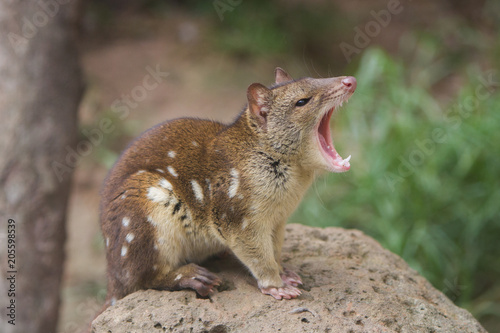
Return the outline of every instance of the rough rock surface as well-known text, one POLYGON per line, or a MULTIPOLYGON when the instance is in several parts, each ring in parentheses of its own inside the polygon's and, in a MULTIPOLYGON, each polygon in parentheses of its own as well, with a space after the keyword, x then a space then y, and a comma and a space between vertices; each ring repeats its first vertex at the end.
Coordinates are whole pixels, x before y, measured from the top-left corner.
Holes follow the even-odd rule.
POLYGON ((174 292, 150 290, 136 292, 119 301, 94 320, 92 327, 93 332, 119 333, 130 332, 336 332, 486 332, 470 313, 458 307, 413 270, 399 257, 382 248, 376 241, 359 231, 336 228, 321 229, 292 224, 287 226, 286 238, 283 250, 283 265, 296 271, 303 279, 303 293, 298 299, 278 301, 260 293, 252 276, 232 257, 215 259, 204 265, 220 276, 224 281, 217 291, 207 299, 198 298, 194 291, 180 291, 174 292))

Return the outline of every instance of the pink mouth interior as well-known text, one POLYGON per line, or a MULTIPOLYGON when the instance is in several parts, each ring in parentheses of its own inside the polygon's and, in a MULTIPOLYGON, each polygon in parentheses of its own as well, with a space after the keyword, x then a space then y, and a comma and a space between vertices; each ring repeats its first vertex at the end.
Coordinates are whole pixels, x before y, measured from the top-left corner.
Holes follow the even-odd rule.
POLYGON ((331 135, 330 126, 330 120, 335 108, 335 106, 324 115, 319 124, 317 134, 318 132, 318 139, 321 149, 320 149, 323 156, 334 172, 341 172, 348 171, 350 168, 349 160, 351 156, 344 160, 337 152, 334 147, 331 135))

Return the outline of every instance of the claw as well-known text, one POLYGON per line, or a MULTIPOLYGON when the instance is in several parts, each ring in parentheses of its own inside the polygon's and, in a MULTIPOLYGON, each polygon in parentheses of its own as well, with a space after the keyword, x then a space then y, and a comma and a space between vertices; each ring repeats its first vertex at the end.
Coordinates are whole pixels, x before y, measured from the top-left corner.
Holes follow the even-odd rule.
POLYGON ((285 268, 282 274, 281 275, 282 280, 285 284, 290 285, 296 287, 303 284, 301 279, 299 275, 292 271, 292 270, 285 268))
POLYGON ((270 295, 276 299, 278 300, 285 299, 292 299, 298 297, 302 292, 297 288, 293 286, 289 285, 285 285, 285 286, 277 288, 275 287, 264 288, 260 288, 262 293, 265 294, 270 295))
POLYGON ((221 281, 217 276, 209 271, 205 268, 194 264, 187 264, 184 269, 189 271, 184 275, 180 274, 179 278, 174 281, 178 284, 172 289, 187 289, 185 288, 193 289, 201 296, 207 296, 214 291, 214 288, 220 285, 221 281))

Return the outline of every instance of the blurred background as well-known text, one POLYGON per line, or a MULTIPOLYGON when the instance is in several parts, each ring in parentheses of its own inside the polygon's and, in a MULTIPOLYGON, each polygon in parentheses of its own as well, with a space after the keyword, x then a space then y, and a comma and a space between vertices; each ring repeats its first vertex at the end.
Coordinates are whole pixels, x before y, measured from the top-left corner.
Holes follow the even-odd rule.
POLYGON ((99 190, 107 171, 130 140, 146 129, 166 119, 184 116, 201 117, 230 122, 246 103, 246 89, 253 81, 272 85, 274 67, 284 67, 294 78, 354 75, 358 81, 357 92, 335 117, 332 130, 337 149, 343 157, 353 154, 349 173, 324 175, 316 182, 290 221, 321 227, 334 226, 359 229, 372 236, 386 248, 404 258, 409 264, 458 305, 467 309, 491 332, 500 332, 500 118, 500 38, 500 2, 493 0, 466 1, 436 0, 263 1, 233 0, 195 1, 125 0, 95 0, 87 3, 82 21, 80 51, 86 86, 79 112, 79 142, 90 142, 93 149, 80 160, 74 178, 69 209, 67 255, 64 277, 62 317, 59 332, 72 332, 88 323, 103 302, 106 288, 104 247, 98 220, 99 190), (102 130, 103 120, 111 125, 102 130))

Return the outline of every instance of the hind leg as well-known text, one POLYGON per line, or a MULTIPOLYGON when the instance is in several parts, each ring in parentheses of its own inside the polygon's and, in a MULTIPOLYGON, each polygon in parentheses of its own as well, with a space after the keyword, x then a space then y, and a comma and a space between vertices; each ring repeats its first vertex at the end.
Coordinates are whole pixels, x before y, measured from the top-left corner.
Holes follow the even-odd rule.
POLYGON ((204 297, 211 293, 215 287, 220 285, 221 281, 217 276, 206 269, 193 263, 191 263, 180 267, 160 277, 157 277, 147 288, 155 289, 170 290, 192 289, 196 291, 199 295, 204 297))

